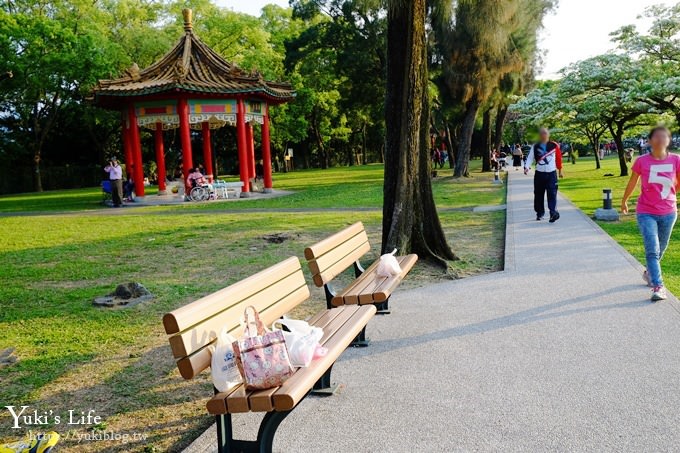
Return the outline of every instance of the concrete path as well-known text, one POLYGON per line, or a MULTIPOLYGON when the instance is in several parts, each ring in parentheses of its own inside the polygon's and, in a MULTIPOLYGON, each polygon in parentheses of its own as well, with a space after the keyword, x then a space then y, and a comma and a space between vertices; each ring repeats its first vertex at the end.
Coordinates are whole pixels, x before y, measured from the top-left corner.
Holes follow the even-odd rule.
MULTIPOLYGON (((509 178, 506 268, 504 272, 407 291, 399 291, 392 297, 392 315, 374 318, 367 330, 374 343, 368 348, 348 350, 334 368, 334 379, 345 385, 341 393, 327 399, 307 397, 281 426, 275 440, 275 451, 291 452, 606 451, 680 451, 680 306, 676 300, 654 304, 648 302, 649 290, 642 285, 640 265, 570 203, 560 198, 561 221, 553 225, 536 221, 532 210, 531 177, 510 173, 509 178)), ((255 438, 258 416, 234 416, 235 434, 240 437, 255 438)), ((192 452, 216 451, 214 426, 187 451, 192 452)))

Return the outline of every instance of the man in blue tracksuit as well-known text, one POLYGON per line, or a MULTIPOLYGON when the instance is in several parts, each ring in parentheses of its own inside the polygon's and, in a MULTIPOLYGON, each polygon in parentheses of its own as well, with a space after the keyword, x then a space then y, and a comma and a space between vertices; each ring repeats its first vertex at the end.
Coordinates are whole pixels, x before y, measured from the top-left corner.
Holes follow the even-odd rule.
POLYGON ((545 197, 547 192, 548 205, 550 216, 549 222, 553 223, 559 219, 560 215, 556 206, 557 202, 558 178, 563 178, 562 165, 562 154, 558 143, 550 140, 550 134, 547 128, 540 128, 540 142, 533 145, 526 160, 524 172, 526 175, 531 169, 532 164, 536 161, 536 166, 534 180, 534 208, 538 221, 542 220, 545 215, 545 197))

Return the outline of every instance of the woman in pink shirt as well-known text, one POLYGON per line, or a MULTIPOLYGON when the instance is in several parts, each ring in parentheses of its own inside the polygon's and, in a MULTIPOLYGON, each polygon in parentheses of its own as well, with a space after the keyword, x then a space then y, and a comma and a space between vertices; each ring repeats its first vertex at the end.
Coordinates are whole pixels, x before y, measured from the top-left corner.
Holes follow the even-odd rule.
POLYGON ((677 200, 676 195, 680 174, 680 156, 667 151, 672 139, 671 131, 665 127, 655 127, 649 135, 650 153, 640 157, 634 163, 631 176, 622 200, 622 213, 628 214, 628 201, 639 180, 641 181, 641 192, 637 202, 636 210, 638 226, 643 238, 646 260, 646 270, 642 276, 653 289, 651 300, 655 302, 666 299, 667 295, 663 283, 660 262, 668 246, 671 234, 677 218, 677 200))

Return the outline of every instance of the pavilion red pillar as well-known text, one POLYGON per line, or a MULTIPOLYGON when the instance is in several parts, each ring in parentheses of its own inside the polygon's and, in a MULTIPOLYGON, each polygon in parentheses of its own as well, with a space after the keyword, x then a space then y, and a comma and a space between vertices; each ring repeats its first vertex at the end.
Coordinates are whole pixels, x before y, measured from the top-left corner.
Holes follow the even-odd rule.
POLYGON ((122 120, 122 138, 124 153, 124 158, 126 174, 129 177, 134 175, 134 164, 131 146, 130 141, 130 132, 128 124, 127 114, 124 114, 122 120))
POLYGON ((134 168, 133 176, 136 196, 141 198, 145 196, 144 185, 144 177, 139 129, 134 104, 130 104, 128 109, 129 131, 129 138, 134 168))
POLYGON ((213 160, 211 142, 211 137, 209 123, 204 121, 202 124, 203 152, 203 155, 205 170, 208 178, 211 183, 214 179, 213 170, 213 160))
POLYGON ((162 123, 156 123, 155 136, 155 148, 157 168, 158 178, 158 195, 166 195, 166 169, 164 153, 163 128, 162 123))
POLYGON ((248 172, 250 178, 256 178, 255 166, 254 143, 254 138, 252 122, 251 124, 250 122, 246 124, 246 139, 248 155, 247 157, 248 161, 248 172))
POLYGON ((246 140, 245 108, 243 100, 239 99, 237 102, 237 133, 238 155, 240 175, 240 179, 243 183, 242 194, 243 197, 249 197, 250 193, 248 170, 248 154, 246 140))
POLYGON ((264 190, 266 194, 272 191, 273 184, 272 177, 272 168, 271 155, 270 140, 269 117, 268 105, 267 105, 263 119, 262 132, 262 154, 264 173, 264 190))
POLYGON ((180 126, 180 138, 182 150, 183 176, 184 183, 188 193, 188 187, 186 187, 186 180, 193 166, 190 131, 189 116, 189 107, 186 99, 180 99, 178 102, 178 111, 180 126))

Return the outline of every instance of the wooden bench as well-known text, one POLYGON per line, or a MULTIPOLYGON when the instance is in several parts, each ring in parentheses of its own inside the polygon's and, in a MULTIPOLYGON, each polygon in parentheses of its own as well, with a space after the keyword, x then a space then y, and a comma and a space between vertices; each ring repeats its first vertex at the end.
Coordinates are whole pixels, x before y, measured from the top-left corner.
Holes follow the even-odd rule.
MULTIPOLYGON (((259 391, 248 391, 241 385, 229 392, 215 394, 207 403, 207 412, 216 416, 219 452, 246 451, 270 452, 277 427, 286 416, 311 392, 332 393, 333 387, 330 380, 332 367, 335 361, 363 329, 376 312, 375 307, 355 305, 323 310, 309 320, 310 324, 321 327, 325 333, 320 343, 328 349, 328 355, 313 361, 309 368, 300 368, 280 387, 259 391), (261 423, 256 441, 233 440, 231 413, 260 412, 266 413, 261 423)), ((214 342, 218 332, 226 325, 231 334, 238 338, 241 333, 240 319, 246 307, 252 305, 258 310, 264 323, 269 325, 309 298, 310 293, 298 258, 292 257, 272 267, 165 315, 163 322, 181 376, 190 380, 210 366, 211 358, 208 346, 214 342)))
MULTIPOLYGON (((377 314, 389 314, 389 299, 391 295, 418 260, 418 256, 414 254, 396 257, 402 269, 401 274, 391 277, 378 277, 377 272, 378 260, 366 269, 362 267, 360 260, 371 248, 362 222, 357 222, 351 226, 305 249, 305 256, 313 276, 313 281, 317 287, 324 287, 328 308, 350 305, 363 305, 374 304, 378 310, 377 314), (354 268, 355 280, 343 290, 336 292, 331 283, 335 277, 350 267, 354 268)), ((361 334, 354 346, 366 346, 368 342, 365 337, 365 330, 361 334)))

